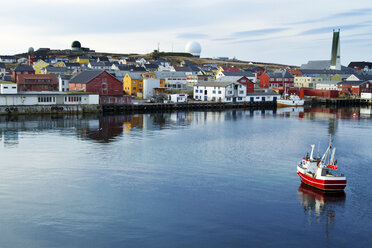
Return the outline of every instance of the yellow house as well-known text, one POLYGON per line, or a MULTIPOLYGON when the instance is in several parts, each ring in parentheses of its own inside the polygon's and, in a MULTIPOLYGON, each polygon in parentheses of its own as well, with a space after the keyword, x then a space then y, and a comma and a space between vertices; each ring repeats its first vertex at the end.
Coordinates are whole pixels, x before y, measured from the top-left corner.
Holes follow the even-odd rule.
MULTIPOLYGON (((143 93, 143 80, 146 79, 151 79, 149 78, 155 79, 156 77, 155 73, 151 72, 147 73, 139 73, 133 72, 131 73, 127 73, 123 79, 123 89, 126 94, 131 95, 137 95, 137 93, 143 93)), ((160 79, 160 87, 165 87, 165 81, 164 79, 160 79)))
POLYGON ((35 74, 42 74, 42 69, 50 65, 49 64, 49 63, 44 62, 43 60, 40 60, 36 62, 33 65, 33 69, 35 70, 35 74))
POLYGON ((88 56, 78 56, 76 60, 76 62, 77 62, 81 64, 89 64, 90 61, 88 56))
POLYGON ((62 61, 60 62, 59 62, 55 64, 54 63, 54 67, 65 67, 65 63, 62 61))
POLYGON ((297 75, 294 79, 294 87, 298 87, 299 88, 303 87, 310 88, 315 88, 317 83, 323 81, 322 78, 318 77, 297 77, 297 75))

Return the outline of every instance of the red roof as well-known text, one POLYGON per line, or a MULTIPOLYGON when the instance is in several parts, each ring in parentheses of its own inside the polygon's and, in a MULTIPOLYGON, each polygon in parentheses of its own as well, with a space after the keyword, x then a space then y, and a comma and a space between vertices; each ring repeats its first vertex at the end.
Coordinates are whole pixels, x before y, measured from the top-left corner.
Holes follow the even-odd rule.
POLYGON ((225 71, 240 71, 240 69, 236 67, 230 66, 232 67, 223 67, 221 68, 225 71))

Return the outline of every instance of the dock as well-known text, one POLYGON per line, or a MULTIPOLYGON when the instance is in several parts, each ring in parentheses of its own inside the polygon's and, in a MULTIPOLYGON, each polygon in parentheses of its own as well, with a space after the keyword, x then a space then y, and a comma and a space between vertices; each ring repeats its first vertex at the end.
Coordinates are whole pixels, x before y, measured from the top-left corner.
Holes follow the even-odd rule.
POLYGON ((276 108, 276 102, 270 101, 265 102, 236 102, 232 103, 210 102, 175 103, 153 103, 131 104, 124 104, 120 105, 114 104, 104 104, 101 109, 102 113, 120 113, 143 112, 152 112, 175 111, 195 111, 199 110, 203 111, 208 110, 213 110, 236 109, 271 109, 276 108))
POLYGON ((371 99, 353 98, 312 98, 306 100, 306 105, 315 106, 320 106, 318 105, 324 106, 335 107, 362 106, 367 106, 372 104, 372 103, 371 99))

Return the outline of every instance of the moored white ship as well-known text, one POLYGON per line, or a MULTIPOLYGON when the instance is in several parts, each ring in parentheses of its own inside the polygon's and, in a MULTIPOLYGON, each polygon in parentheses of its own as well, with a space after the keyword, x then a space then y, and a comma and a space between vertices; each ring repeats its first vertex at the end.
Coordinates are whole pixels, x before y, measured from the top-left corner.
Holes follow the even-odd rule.
POLYGON ((297 167, 297 173, 300 177, 303 183, 321 190, 328 191, 338 191, 343 190, 346 186, 346 177, 342 174, 337 174, 333 171, 338 169, 337 162, 335 158, 335 152, 336 148, 332 148, 332 143, 331 141, 328 147, 322 158, 314 157, 314 151, 315 145, 311 145, 312 148, 310 156, 307 154, 299 163, 297 167))
POLYGON ((277 100, 277 106, 280 107, 284 107, 299 106, 303 106, 304 104, 304 99, 301 99, 299 96, 295 95, 291 95, 277 100))

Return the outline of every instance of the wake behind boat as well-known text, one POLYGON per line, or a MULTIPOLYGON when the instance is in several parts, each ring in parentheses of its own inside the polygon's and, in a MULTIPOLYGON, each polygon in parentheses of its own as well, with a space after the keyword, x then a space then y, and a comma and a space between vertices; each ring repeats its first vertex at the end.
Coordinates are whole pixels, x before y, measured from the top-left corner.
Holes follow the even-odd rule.
POLYGON ((335 158, 335 154, 336 148, 332 148, 332 143, 331 141, 328 147, 322 158, 318 157, 314 157, 314 151, 315 145, 311 145, 312 149, 310 155, 306 154, 306 155, 299 163, 297 167, 297 173, 300 177, 303 183, 321 190, 328 191, 342 191, 346 186, 346 177, 342 174, 337 175, 334 171, 338 169, 337 162, 335 158))

